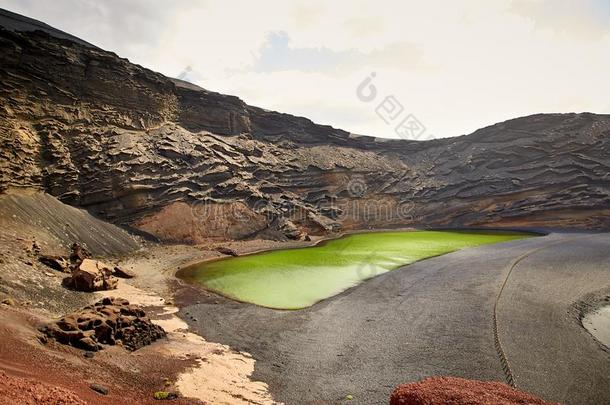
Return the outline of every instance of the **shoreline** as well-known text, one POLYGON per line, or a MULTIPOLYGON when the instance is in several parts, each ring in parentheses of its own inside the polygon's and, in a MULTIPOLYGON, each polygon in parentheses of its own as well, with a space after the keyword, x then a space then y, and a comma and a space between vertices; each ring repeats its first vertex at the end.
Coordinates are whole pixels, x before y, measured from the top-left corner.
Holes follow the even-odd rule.
POLYGON ((272 399, 266 383, 254 380, 250 377, 254 371, 255 361, 249 353, 237 351, 224 344, 209 342, 200 335, 193 332, 185 321, 177 315, 181 309, 153 292, 137 288, 120 279, 116 290, 95 292, 96 296, 100 299, 104 297, 118 297, 126 299, 131 303, 140 305, 144 308, 152 322, 164 328, 168 336, 150 346, 152 351, 164 356, 196 362, 178 373, 172 385, 184 398, 194 398, 206 403, 210 401, 215 404, 228 404, 237 403, 236 398, 241 402, 251 404, 270 405, 281 404, 272 399))
MULTIPOLYGON (((312 248, 353 235, 376 233, 407 232, 416 232, 420 231, 431 232, 479 232, 518 233, 527 234, 533 236, 543 236, 548 235, 548 232, 516 229, 478 228, 443 228, 433 229, 409 227, 399 227, 395 228, 384 228, 372 230, 353 230, 320 237, 310 242, 298 241, 292 241, 291 246, 282 245, 275 247, 271 247, 255 250, 247 250, 242 253, 240 252, 237 257, 253 256, 277 251, 290 250, 296 250, 312 248)), ((231 260, 236 257, 224 255, 218 257, 203 258, 190 263, 173 272, 173 278, 192 286, 197 289, 220 296, 244 304, 258 305, 251 302, 241 300, 238 298, 226 295, 193 280, 189 273, 197 271, 196 267, 213 262, 225 260, 231 260)), ((297 310, 306 308, 308 307, 291 309, 270 307, 265 308, 280 310, 297 310)), ((313 305, 332 297, 330 296, 317 301, 313 305)), ((439 255, 436 255, 415 261, 425 260, 439 255)), ((405 263, 398 267, 402 267, 414 263, 405 263)), ((361 281, 359 284, 369 279, 361 281)))
MULTIPOLYGON (((248 346, 236 345, 234 339, 226 335, 217 339, 218 324, 201 329, 199 324, 200 312, 190 309, 202 302, 215 312, 224 313, 230 308, 246 310, 255 305, 245 305, 197 285, 193 285, 178 277, 178 272, 192 265, 218 259, 231 258, 214 250, 217 246, 226 246, 238 251, 240 256, 287 249, 312 247, 331 240, 358 233, 412 231, 420 229, 410 227, 400 228, 368 230, 353 230, 317 238, 312 241, 280 241, 260 240, 217 242, 206 246, 200 245, 194 246, 178 244, 170 245, 155 243, 147 243, 140 249, 130 254, 103 258, 135 272, 136 277, 129 280, 120 279, 118 289, 87 294, 77 293, 92 302, 104 296, 117 296, 127 299, 130 303, 142 305, 151 319, 167 330, 169 336, 133 353, 124 352, 121 348, 110 347, 99 353, 100 359, 104 359, 111 353, 123 360, 112 360, 119 363, 135 358, 150 361, 161 356, 172 362, 175 374, 169 387, 160 387, 178 391, 184 399, 195 398, 204 401, 213 399, 214 403, 244 403, 277 404, 272 394, 267 380, 256 371, 258 359, 248 346)), ((335 301, 331 296, 304 311, 316 311, 335 301)), ((478 231, 505 231, 514 232, 515 230, 485 228, 478 231)), ((69 348, 77 356, 82 354, 80 350, 69 348)), ((475 229, 460 228, 453 231, 466 231, 475 229)), ((40 312, 32 308, 26 308, 36 314, 40 312)), ((63 351, 63 347, 49 349, 63 351)))
MULTIPOLYGON (((493 342, 491 313, 480 308, 490 308, 488 297, 495 297, 505 266, 525 252, 549 245, 553 256, 567 254, 578 268, 588 272, 592 279, 580 279, 585 290, 598 288, 603 251, 595 255, 571 256, 572 249, 554 247, 553 240, 571 239, 575 235, 554 233, 545 237, 511 241, 506 246, 488 245, 458 251, 412 264, 400 270, 386 273, 308 308, 297 311, 281 311, 236 302, 226 298, 215 299, 199 295, 202 290, 195 290, 191 296, 183 295, 181 304, 188 325, 211 341, 222 342, 252 354, 256 360, 254 378, 268 382, 273 397, 291 404, 294 397, 306 402, 335 401, 349 394, 359 403, 379 403, 387 400, 391 387, 431 375, 456 375, 471 379, 504 381, 504 376, 493 342)), ((552 289, 558 283, 563 298, 560 305, 552 306, 552 311, 563 312, 581 294, 557 281, 547 272, 560 270, 541 253, 530 258, 539 266, 546 266, 539 279, 530 277, 531 266, 523 265, 513 276, 506 299, 513 294, 534 294, 530 299, 544 300, 554 294, 539 295, 511 283, 534 281, 542 287, 552 289)), ((549 328, 536 328, 535 319, 548 319, 537 315, 527 327, 532 331, 525 336, 507 336, 505 329, 500 329, 505 342, 510 345, 513 339, 545 337, 554 342, 552 337, 563 331, 587 350, 593 360, 600 362, 603 356, 594 340, 579 323, 576 316, 561 320, 563 325, 547 324, 549 328)), ((570 379, 562 374, 553 382, 536 381, 527 391, 561 402, 561 389, 570 379)), ((527 350, 540 350, 541 356, 554 353, 551 348, 528 345, 509 346, 508 354, 516 367, 531 359, 527 350)), ((502 328, 509 322, 529 322, 530 318, 511 312, 512 302, 501 308, 502 328)), ((549 307, 528 305, 528 300, 515 299, 521 314, 534 310, 542 313, 549 307)), ((574 359, 570 366, 582 371, 582 380, 591 377, 584 361, 574 359)), ((588 245, 579 238, 570 242, 578 252, 588 245)), ((550 356, 540 366, 553 368, 554 357, 550 356)), ((596 236, 601 244, 609 240, 606 233, 596 236)), ((603 397, 603 389, 587 395, 603 397)), ((571 353, 563 353, 567 360, 571 353)), ((586 394, 580 389, 577 395, 586 394)))
MULTIPOLYGON (((316 236, 318 239, 310 241, 273 241, 282 244, 276 247, 268 247, 257 250, 247 250, 242 253, 240 252, 237 257, 247 256, 276 251, 294 249, 301 249, 313 247, 334 240, 340 239, 349 235, 371 233, 397 232, 426 231, 466 232, 471 231, 483 232, 487 231, 494 232, 503 232, 526 233, 538 236, 545 236, 552 232, 538 228, 535 230, 527 228, 483 228, 479 227, 451 228, 429 228, 407 227, 400 227, 396 228, 384 228, 365 230, 351 230, 343 232, 330 234, 329 236, 316 236), (287 244, 296 244, 293 246, 284 246, 287 244)), ((204 258, 188 262, 174 271, 173 276, 181 280, 177 273, 195 265, 218 260, 227 260, 232 258, 232 256, 221 254, 217 257, 204 258)), ((226 243, 218 242, 223 245, 239 243, 248 241, 231 241, 226 243)), ((176 245, 164 245, 167 246, 191 246, 178 244, 176 245)), ((259 241, 264 239, 254 239, 251 241, 259 241)), ((203 245, 191 245, 195 247, 203 245)), ((582 231, 574 231, 577 233, 582 231)))

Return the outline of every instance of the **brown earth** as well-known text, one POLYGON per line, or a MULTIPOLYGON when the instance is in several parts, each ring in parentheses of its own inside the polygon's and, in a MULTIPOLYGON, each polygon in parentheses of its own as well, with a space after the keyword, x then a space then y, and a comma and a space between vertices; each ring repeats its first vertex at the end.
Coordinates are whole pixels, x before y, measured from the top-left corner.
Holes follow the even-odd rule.
POLYGON ((420 381, 401 385, 395 388, 391 396, 390 405, 526 405, 558 405, 555 403, 547 402, 530 394, 515 389, 503 383, 478 381, 454 377, 433 377, 420 381))
POLYGON ((72 391, 43 383, 33 379, 9 376, 0 370, 0 403, 7 404, 36 405, 86 405, 87 403, 83 401, 72 391))
MULTIPOLYGON (((148 404, 159 403, 152 398, 153 392, 172 389, 165 385, 165 381, 175 381, 181 372, 196 360, 175 359, 155 354, 155 344, 140 350, 140 354, 133 356, 126 356, 123 348, 113 347, 96 354, 93 358, 83 357, 83 351, 52 342, 44 345, 39 342, 37 326, 45 320, 23 308, 0 305, 0 369, 9 377, 25 378, 40 383, 32 392, 37 393, 44 387, 56 387, 59 393, 68 393, 86 403, 97 404, 130 404, 137 403, 148 404), (101 395, 90 388, 90 384, 99 384, 108 389, 108 395, 101 395)), ((18 401, 8 403, 20 403, 22 393, 13 390, 14 384, 6 387, 8 398, 18 398, 18 401)), ((199 401, 183 398, 174 403, 189 404, 201 403, 199 401)), ((27 381, 8 379, 30 386, 27 381)), ((24 401, 28 398, 28 394, 23 396, 24 401)))
MULTIPOLYGON (((152 392, 180 386, 194 395, 229 395, 236 401, 249 394, 270 400, 264 384, 249 381, 253 362, 234 352, 231 358, 248 366, 234 374, 234 364, 217 357, 216 345, 206 346, 210 357, 193 359, 171 345, 158 341, 131 354, 113 346, 88 359, 76 348, 39 342, 38 325, 95 301, 96 295, 66 290, 61 284, 63 274, 37 261, 40 255, 68 255, 70 244, 80 242, 95 256, 126 268, 137 276, 127 284, 119 284, 119 293, 157 292, 147 300, 173 299, 173 272, 197 260, 223 256, 215 248, 226 247, 239 254, 271 247, 306 245, 311 242, 285 241, 347 230, 389 226, 521 226, 605 229, 610 228, 610 115, 582 114, 540 114, 496 124, 466 136, 422 142, 369 138, 315 123, 311 120, 249 106, 237 97, 220 94, 162 76, 47 26, 24 19, 17 23, 0 9, 0 298, 11 305, 0 304, 0 367, 9 387, 30 383, 13 377, 33 379, 43 385, 32 387, 34 393, 48 385, 90 403, 153 403, 152 392), (216 376, 217 391, 199 393, 193 383, 225 363, 225 373, 216 376), (228 391, 225 375, 236 375, 245 382, 243 392, 228 391), (198 246, 159 246, 153 240, 202 244, 198 246), (108 395, 101 395, 90 388, 91 383, 108 387, 108 395), (130 233, 99 218, 124 226, 130 233)), ((418 383, 416 392, 432 394, 432 399, 478 401, 491 395, 497 401, 531 398, 499 384, 444 378, 442 388, 435 379, 418 383)), ((183 335, 181 322, 172 335, 183 335)), ((193 339, 197 348, 205 345, 203 340, 193 339)), ((194 403, 185 398, 176 403, 194 403)))

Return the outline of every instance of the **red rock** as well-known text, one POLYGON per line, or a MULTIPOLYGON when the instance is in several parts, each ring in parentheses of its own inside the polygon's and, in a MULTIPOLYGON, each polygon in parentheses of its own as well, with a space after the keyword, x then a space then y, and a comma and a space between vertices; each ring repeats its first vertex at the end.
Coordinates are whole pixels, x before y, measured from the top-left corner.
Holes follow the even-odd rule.
POLYGON ((503 383, 478 381, 454 377, 430 377, 421 381, 399 385, 394 389, 390 399, 390 405, 517 405, 556 405, 556 403, 547 402, 530 394, 513 388, 503 383))

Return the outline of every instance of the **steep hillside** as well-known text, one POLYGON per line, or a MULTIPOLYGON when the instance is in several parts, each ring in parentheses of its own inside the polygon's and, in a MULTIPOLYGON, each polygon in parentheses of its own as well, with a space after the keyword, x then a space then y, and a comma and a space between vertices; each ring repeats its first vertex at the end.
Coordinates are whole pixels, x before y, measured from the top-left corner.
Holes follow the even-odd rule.
POLYGON ((69 255, 71 245, 77 241, 95 256, 116 257, 134 253, 142 247, 142 242, 121 228, 103 221, 92 216, 85 210, 72 207, 62 203, 50 195, 39 192, 21 191, 0 194, 0 300, 9 297, 34 307, 58 314, 87 304, 89 297, 85 294, 75 293, 62 286, 62 280, 65 275, 46 266, 39 261, 39 255, 69 255))
POLYGON ((167 240, 198 242, 209 238, 238 239, 261 233, 276 237, 302 238, 307 233, 323 233, 340 228, 347 229, 402 225, 443 226, 528 226, 610 228, 610 115, 585 114, 543 114, 515 119, 476 131, 472 135, 423 142, 380 139, 358 136, 302 118, 249 106, 237 97, 219 94, 180 82, 133 64, 109 52, 30 26, 31 32, 21 27, 0 30, 0 189, 25 188, 40 190, 113 222, 139 228, 167 240))
POLYGON ((64 254, 72 243, 77 242, 82 243, 94 256, 115 256, 130 253, 140 248, 139 241, 123 229, 93 217, 85 210, 74 208, 62 203, 50 195, 39 192, 19 192, 0 195, 0 238, 5 246, 9 246, 11 241, 22 240, 30 248, 33 240, 48 246, 50 252, 64 254), (21 239, 28 235, 30 239, 21 239))

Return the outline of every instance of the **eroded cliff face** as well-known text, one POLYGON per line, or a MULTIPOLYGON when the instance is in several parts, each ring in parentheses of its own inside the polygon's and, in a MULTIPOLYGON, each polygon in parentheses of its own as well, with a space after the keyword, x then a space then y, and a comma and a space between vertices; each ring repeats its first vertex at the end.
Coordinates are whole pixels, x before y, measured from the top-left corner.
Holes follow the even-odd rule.
POLYGON ((208 91, 155 73, 95 47, 52 36, 42 31, 18 32, 0 28, 0 189, 27 188, 42 190, 110 221, 138 228, 166 240, 200 242, 210 238, 240 239, 258 234, 299 238, 308 233, 323 233, 335 230, 404 225, 443 226, 524 226, 610 228, 610 116, 589 114, 543 114, 511 120, 482 129, 468 136, 422 142, 377 139, 355 135, 302 118, 249 106, 238 98, 208 91))

